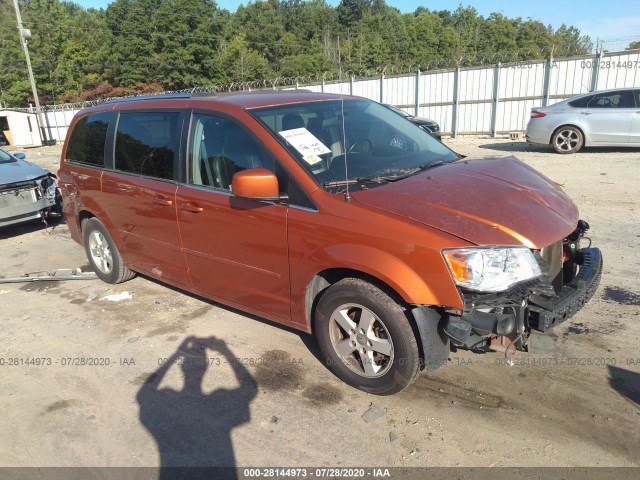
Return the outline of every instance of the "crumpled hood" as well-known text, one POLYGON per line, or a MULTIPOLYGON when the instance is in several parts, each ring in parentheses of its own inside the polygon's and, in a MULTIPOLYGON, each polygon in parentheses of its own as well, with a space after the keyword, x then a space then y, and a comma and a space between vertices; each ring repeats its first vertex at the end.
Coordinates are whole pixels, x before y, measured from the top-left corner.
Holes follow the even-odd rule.
POLYGON ((8 184, 32 180, 47 174, 48 172, 42 168, 36 165, 23 160, 17 159, 17 161, 4 162, 0 163, 0 186, 8 184))
POLYGON ((352 193, 352 197, 363 204, 422 223, 451 234, 477 245, 522 245, 536 249, 544 247, 565 237, 575 229, 579 219, 577 206, 563 191, 559 185, 514 157, 494 159, 462 160, 450 164, 446 164, 399 181, 390 183, 371 189, 352 193))

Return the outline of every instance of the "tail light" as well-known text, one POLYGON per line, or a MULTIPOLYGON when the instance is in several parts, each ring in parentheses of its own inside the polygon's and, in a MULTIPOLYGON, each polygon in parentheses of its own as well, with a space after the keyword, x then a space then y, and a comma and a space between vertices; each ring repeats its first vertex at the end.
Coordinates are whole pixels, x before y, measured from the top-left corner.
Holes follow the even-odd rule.
POLYGON ((532 110, 531 113, 531 118, 541 118, 546 116, 546 114, 542 112, 534 110, 532 110))

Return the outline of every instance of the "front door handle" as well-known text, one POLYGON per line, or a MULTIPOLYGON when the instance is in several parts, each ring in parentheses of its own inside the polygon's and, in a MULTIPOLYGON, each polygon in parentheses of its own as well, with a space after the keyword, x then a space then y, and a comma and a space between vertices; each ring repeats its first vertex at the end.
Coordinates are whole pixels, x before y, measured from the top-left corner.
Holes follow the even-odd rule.
POLYGON ((194 213, 199 213, 203 211, 204 209, 198 205, 194 203, 190 202, 185 202, 180 205, 180 208, 183 210, 194 213))
POLYGON ((173 201, 165 197, 161 196, 157 196, 153 198, 153 203, 161 206, 171 206, 173 205, 173 201))
POLYGON ((591 112, 581 112, 582 115, 591 115, 591 112))

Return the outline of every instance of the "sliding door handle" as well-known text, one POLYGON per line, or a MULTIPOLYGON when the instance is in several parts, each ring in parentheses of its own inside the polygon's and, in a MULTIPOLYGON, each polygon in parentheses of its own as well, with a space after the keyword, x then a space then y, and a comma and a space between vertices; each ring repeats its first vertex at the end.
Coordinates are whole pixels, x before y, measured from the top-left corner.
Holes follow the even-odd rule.
POLYGON ((190 202, 186 202, 179 205, 182 210, 194 213, 199 213, 203 211, 204 209, 195 203, 190 202))

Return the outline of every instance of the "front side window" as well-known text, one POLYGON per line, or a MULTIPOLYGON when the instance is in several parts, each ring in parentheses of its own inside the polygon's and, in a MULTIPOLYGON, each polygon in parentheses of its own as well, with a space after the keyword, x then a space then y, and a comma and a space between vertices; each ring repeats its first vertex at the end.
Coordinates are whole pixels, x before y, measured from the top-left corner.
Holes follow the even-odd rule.
POLYGON ((174 167, 178 160, 178 149, 180 133, 179 124, 180 112, 161 112, 121 112, 118 123, 115 148, 115 166, 117 170, 170 180, 174 179, 174 167))
POLYGON ((203 114, 195 114, 193 120, 191 128, 190 167, 189 181, 193 184, 226 190, 231 190, 232 177, 237 172, 252 168, 265 168, 274 172, 274 162, 249 134, 236 124, 224 118, 203 114))
POLYGON ((342 100, 319 101, 255 109, 250 111, 289 151, 317 182, 327 190, 336 189, 351 183, 357 188, 367 184, 368 188, 389 181, 394 181, 439 164, 455 161, 459 158, 455 153, 417 126, 388 108, 373 101, 361 99, 355 100, 342 100))
POLYGON ((587 108, 633 108, 634 104, 632 96, 630 91, 621 91, 617 92, 611 92, 598 94, 594 95, 587 105, 587 108))
POLYGON ((67 148, 66 155, 66 160, 97 166, 104 166, 104 156, 105 142, 109 123, 114 116, 113 112, 106 112, 89 115, 82 118, 77 122, 70 137, 67 148))

